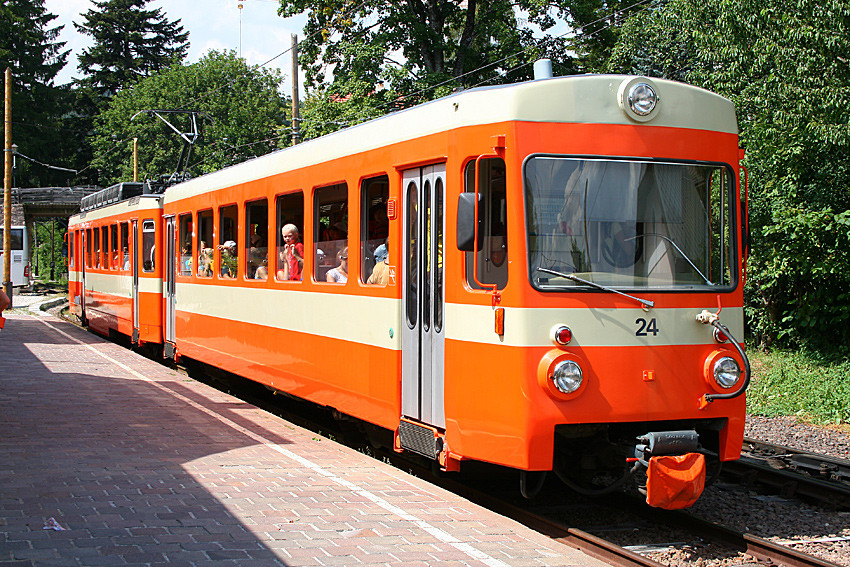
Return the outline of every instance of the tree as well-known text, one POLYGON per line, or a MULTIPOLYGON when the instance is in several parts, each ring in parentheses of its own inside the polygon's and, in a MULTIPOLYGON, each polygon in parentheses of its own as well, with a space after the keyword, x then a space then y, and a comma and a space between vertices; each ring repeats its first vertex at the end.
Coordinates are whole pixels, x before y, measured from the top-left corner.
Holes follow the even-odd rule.
POLYGON ((449 93, 454 89, 489 83, 515 82, 531 77, 531 61, 551 53, 554 59, 563 59, 565 41, 535 39, 528 21, 548 28, 556 22, 545 16, 548 5, 538 6, 537 0, 522 0, 518 3, 505 0, 409 0, 405 2, 382 0, 281 0, 280 14, 286 17, 307 12, 308 19, 300 47, 300 62, 306 70, 306 82, 312 88, 311 101, 305 110, 305 130, 320 133, 449 93), (520 10, 526 10, 528 22, 522 18, 520 10))
MULTIPOLYGON (((47 12, 44 6, 44 0, 3 0, 0 4, 0 73, 9 67, 12 72, 13 141, 18 145, 21 153, 46 163, 59 161, 61 157, 55 150, 57 142, 62 139, 61 132, 57 131, 54 119, 58 112, 61 94, 52 82, 65 64, 69 51, 63 51, 64 42, 55 41, 62 27, 49 27, 56 16, 47 12)), ((68 176, 59 176, 47 169, 33 165, 22 159, 17 159, 16 184, 22 186, 37 186, 63 180, 68 176)))
POLYGON ((622 67, 645 65, 640 57, 655 57, 655 68, 664 69, 671 60, 659 56, 672 53, 686 54, 674 63, 680 78, 727 96, 736 104, 750 178, 750 215, 753 244, 747 293, 750 326, 761 343, 828 345, 846 350, 850 340, 850 197, 850 131, 847 112, 850 105, 850 7, 846 0, 794 0, 791 4, 777 0, 672 0, 651 16, 626 24, 618 49, 622 67), (639 47, 653 41, 656 47, 649 52, 639 47))
MULTIPOLYGON (((141 80, 132 87, 119 92, 97 118, 93 166, 101 170, 103 184, 131 180, 132 172, 131 148, 133 136, 138 138, 140 158, 140 178, 153 180, 174 172, 181 152, 182 140, 160 120, 146 113, 133 117, 145 110, 189 110, 201 113, 201 137, 194 145, 189 172, 195 175, 214 171, 249 158, 262 155, 274 148, 285 123, 286 100, 279 93, 282 80, 278 72, 248 65, 234 53, 211 51, 195 64, 187 66, 176 64, 164 71, 141 80)), ((188 131, 187 115, 173 114, 166 117, 182 131, 188 131)))
POLYGON ((551 17, 567 22, 575 32, 570 41, 570 47, 575 53, 574 64, 579 72, 601 72, 606 67, 620 36, 623 24, 633 16, 652 8, 654 0, 571 0, 567 2, 553 2, 547 13, 551 17))
POLYGON ((172 22, 167 20, 161 9, 144 10, 150 0, 94 0, 95 9, 88 10, 83 16, 85 21, 81 24, 74 24, 78 32, 93 37, 94 45, 80 53, 78 69, 86 75, 85 82, 96 90, 100 97, 108 99, 124 88, 131 86, 139 80, 182 61, 188 50, 188 32, 184 31, 179 20, 172 22))

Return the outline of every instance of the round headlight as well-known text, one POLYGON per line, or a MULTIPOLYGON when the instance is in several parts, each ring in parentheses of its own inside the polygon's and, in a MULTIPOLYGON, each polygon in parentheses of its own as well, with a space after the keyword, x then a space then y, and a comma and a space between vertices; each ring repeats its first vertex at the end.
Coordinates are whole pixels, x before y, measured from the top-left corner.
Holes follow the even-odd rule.
POLYGON ((649 84, 641 82, 632 86, 628 93, 628 104, 632 111, 641 116, 648 116, 654 109, 658 99, 655 91, 649 84))
POLYGON ((715 362, 713 370, 714 379, 717 384, 723 388, 728 389, 736 385, 741 376, 741 370, 736 360, 730 357, 722 357, 715 362))
POLYGON ((583 378, 581 369, 578 364, 570 360, 566 360, 557 364, 554 369, 552 375, 552 379, 557 389, 561 392, 567 394, 574 392, 581 386, 583 378))

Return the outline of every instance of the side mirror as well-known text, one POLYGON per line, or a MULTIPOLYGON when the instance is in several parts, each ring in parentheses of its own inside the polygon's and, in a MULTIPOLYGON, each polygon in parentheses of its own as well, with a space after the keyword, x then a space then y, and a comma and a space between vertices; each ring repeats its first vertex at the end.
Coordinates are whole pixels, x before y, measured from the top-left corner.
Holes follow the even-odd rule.
MULTIPOLYGON (((476 194, 471 192, 464 192, 459 195, 458 201, 457 224, 457 248, 462 251, 471 252, 476 248, 480 250, 483 246, 483 223, 481 218, 477 218, 478 224, 478 235, 477 246, 475 246, 475 227, 476 223, 475 212, 475 200, 476 194)), ((479 193, 478 198, 479 211, 483 210, 483 198, 479 193)))

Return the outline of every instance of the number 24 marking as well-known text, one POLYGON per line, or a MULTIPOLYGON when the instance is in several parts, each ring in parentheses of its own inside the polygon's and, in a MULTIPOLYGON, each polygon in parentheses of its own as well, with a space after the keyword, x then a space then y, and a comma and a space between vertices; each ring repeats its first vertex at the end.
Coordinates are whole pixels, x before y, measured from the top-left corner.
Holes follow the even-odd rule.
POLYGON ((635 322, 638 328, 635 334, 637 336, 647 336, 651 332, 653 336, 657 336, 659 331, 657 327, 656 320, 657 319, 653 318, 648 321, 642 318, 638 318, 635 322))

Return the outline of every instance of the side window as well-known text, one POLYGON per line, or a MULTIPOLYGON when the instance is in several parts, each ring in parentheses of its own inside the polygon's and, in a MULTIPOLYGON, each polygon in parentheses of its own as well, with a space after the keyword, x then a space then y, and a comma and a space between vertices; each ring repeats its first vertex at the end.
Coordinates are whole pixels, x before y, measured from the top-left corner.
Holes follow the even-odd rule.
MULTIPOLYGON (((508 279, 507 246, 507 223, 505 173, 505 162, 500 158, 480 159, 479 184, 478 190, 483 199, 478 215, 483 219, 483 248, 477 251, 478 257, 478 281, 487 284, 496 284, 499 289, 504 289, 508 279)), ((475 160, 467 164, 465 172, 465 192, 474 192, 475 176, 475 160)), ((480 289, 473 276, 473 253, 468 251, 465 255, 467 281, 471 288, 480 289)))
POLYGON ((387 175, 364 180, 361 186, 361 272, 360 276, 362 283, 386 285, 389 273, 388 268, 388 233, 389 223, 387 215, 387 204, 389 193, 389 181, 387 175))
POLYGON ((179 257, 178 274, 184 276, 190 276, 193 274, 192 263, 193 265, 192 254, 193 222, 191 213, 180 214, 178 221, 179 223, 178 240, 177 244, 179 251, 179 257))
POLYGON ((68 251, 69 267, 74 268, 75 266, 75 248, 77 237, 77 231, 73 231, 68 233, 69 234, 68 243, 68 251))
POLYGON ((121 266, 119 261, 118 248, 118 224, 114 224, 110 226, 109 266, 108 267, 113 270, 118 270, 121 266))
POLYGON ((213 212, 212 209, 198 212, 198 244, 197 254, 198 276, 203 277, 212 277, 214 270, 213 212))
POLYGON ((153 220, 147 219, 143 221, 142 228, 143 232, 142 239, 142 263, 143 271, 148 272, 153 272, 155 268, 156 258, 156 253, 155 240, 156 236, 155 229, 155 224, 153 220))
POLYGON ((92 229, 86 229, 86 253, 85 266, 91 268, 92 266, 92 252, 93 248, 92 235, 92 229))
POLYGON ((219 208, 219 240, 220 268, 219 275, 223 278, 232 279, 237 277, 238 269, 238 244, 237 240, 238 214, 238 209, 236 205, 230 205, 219 208))
POLYGON ((94 253, 94 268, 101 268, 101 258, 102 254, 101 243, 101 228, 94 228, 93 231, 94 241, 93 245, 94 253))
POLYGON ((104 269, 109 269, 110 259, 109 247, 108 242, 109 228, 106 226, 102 226, 100 230, 101 234, 101 250, 100 257, 101 267, 104 269))
POLYGON ((129 223, 125 222, 120 224, 120 258, 121 264, 120 269, 126 271, 130 270, 129 241, 129 223))
POLYGON ((275 279, 282 281, 302 281, 305 253, 304 245, 302 241, 304 214, 304 201, 302 191, 278 196, 276 200, 276 266, 275 279))
POLYGON ((347 186, 344 182, 335 185, 317 188, 314 194, 314 222, 315 262, 314 277, 317 281, 341 283, 345 283, 348 278, 348 203, 347 186))
POLYGON ((246 271, 245 275, 246 279, 266 280, 268 276, 268 203, 266 199, 245 204, 246 228, 245 242, 246 250, 246 271))

